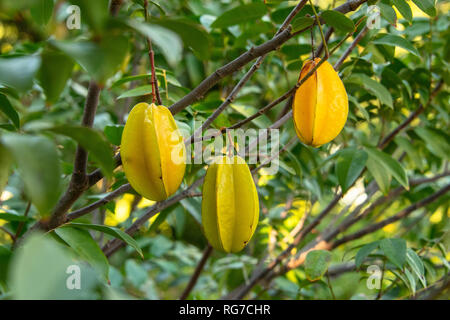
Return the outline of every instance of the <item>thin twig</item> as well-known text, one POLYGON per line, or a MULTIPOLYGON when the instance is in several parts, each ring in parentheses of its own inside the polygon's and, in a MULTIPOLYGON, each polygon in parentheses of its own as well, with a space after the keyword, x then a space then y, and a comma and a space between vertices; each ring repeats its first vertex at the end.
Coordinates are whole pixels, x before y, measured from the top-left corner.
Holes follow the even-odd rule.
MULTIPOLYGON (((22 231, 25 224, 25 221, 21 221, 18 226, 16 231, 15 238, 16 239, 20 236, 22 231)), ((29 212, 31 208, 31 201, 29 201, 26 208, 23 216, 26 217, 27 217, 29 212)))
POLYGON ((200 275, 207 261, 213 250, 212 246, 209 243, 206 249, 205 249, 201 259, 198 264, 191 278, 190 279, 188 284, 180 297, 180 300, 184 300, 187 298, 197 282, 200 275))
MULTIPOLYGON (((157 101, 159 105, 162 105, 162 101, 160 96, 159 91, 158 85, 156 77, 155 69, 154 52, 152 47, 152 43, 151 39, 148 37, 145 39, 147 40, 148 52, 151 69, 151 73, 152 99, 152 103, 156 103, 154 102, 157 101)), ((144 14, 145 20, 147 23, 149 14, 148 11, 148 0, 144 0, 144 14)))

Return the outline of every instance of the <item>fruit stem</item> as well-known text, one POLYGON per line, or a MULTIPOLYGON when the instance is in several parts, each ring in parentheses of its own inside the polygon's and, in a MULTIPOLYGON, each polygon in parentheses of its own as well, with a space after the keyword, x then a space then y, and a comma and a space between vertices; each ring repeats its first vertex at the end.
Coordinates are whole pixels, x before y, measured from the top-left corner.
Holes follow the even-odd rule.
MULTIPOLYGON (((147 36, 148 53, 150 62, 151 72, 152 99, 152 103, 156 103, 154 102, 157 101, 159 105, 162 105, 162 101, 159 92, 158 84, 157 83, 155 70, 154 51, 153 51, 151 39, 147 36)), ((144 0, 144 14, 145 20, 147 23, 148 19, 148 0, 144 0)))
MULTIPOLYGON (((322 42, 324 46, 325 52, 325 59, 329 57, 329 53, 327 44, 320 21, 319 17, 311 0, 308 1, 310 2, 314 15, 315 15, 315 19, 320 31, 322 42)), ((314 52, 313 54, 313 60, 314 58, 314 52)))

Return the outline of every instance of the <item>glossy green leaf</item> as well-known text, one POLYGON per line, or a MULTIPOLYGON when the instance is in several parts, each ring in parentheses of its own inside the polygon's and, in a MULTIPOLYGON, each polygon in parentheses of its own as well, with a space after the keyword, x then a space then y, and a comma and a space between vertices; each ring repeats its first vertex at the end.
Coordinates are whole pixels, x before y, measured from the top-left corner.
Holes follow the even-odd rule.
POLYGON ((97 243, 92 237, 88 231, 77 228, 74 228, 65 226, 65 227, 55 229, 54 232, 70 246, 81 258, 86 260, 94 269, 96 269, 103 278, 103 279, 107 281, 109 277, 109 265, 108 261, 106 257, 97 243))
POLYGON ((331 252, 324 250, 315 250, 308 252, 305 262, 305 272, 307 277, 309 281, 316 281, 320 279, 326 272, 331 261, 332 256, 331 252))
POLYGON ((3 190, 7 184, 10 171, 10 168, 12 164, 12 157, 9 151, 0 143, 0 195, 2 194, 3 190))
POLYGON ((386 195, 388 193, 391 181, 391 175, 388 171, 387 173, 384 166, 376 160, 369 157, 366 163, 368 170, 371 174, 375 180, 379 188, 382 192, 382 193, 386 195))
POLYGON ((104 133, 107 139, 113 144, 119 146, 121 143, 121 139, 124 127, 124 125, 106 125, 104 129, 104 133))
POLYGON ((224 28, 238 24, 242 23, 251 22, 264 16, 267 12, 266 6, 262 2, 258 2, 249 4, 241 5, 225 12, 221 15, 212 23, 211 28, 224 28))
POLYGON ((354 73, 349 77, 345 79, 345 81, 361 85, 368 91, 374 95, 379 99, 381 103, 386 105, 391 108, 393 108, 393 101, 392 97, 390 93, 382 84, 366 75, 361 73, 354 73))
POLYGON ((136 241, 129 235, 123 231, 117 228, 103 225, 94 224, 76 223, 73 222, 67 225, 69 226, 77 228, 93 230, 105 233, 110 235, 123 241, 135 249, 138 254, 143 258, 143 253, 140 247, 136 241))
POLYGON ((55 103, 58 99, 66 84, 71 75, 74 65, 73 60, 63 53, 52 50, 48 50, 41 53, 42 63, 38 75, 39 82, 45 93, 46 99, 49 103, 55 103))
POLYGON ((110 77, 115 74, 120 67, 128 50, 128 38, 121 35, 104 35, 99 42, 85 41, 86 40, 78 41, 66 40, 58 41, 54 40, 50 41, 52 45, 71 57, 87 71, 96 80, 101 83, 103 83, 110 77))
POLYGON ((389 260, 391 262, 397 266, 397 267, 402 268, 406 260, 406 250, 407 248, 405 239, 387 238, 380 241, 380 247, 383 251, 385 255, 389 260))
POLYGON ((377 149, 373 148, 366 148, 366 150, 372 160, 380 163, 385 169, 388 172, 402 185, 407 189, 409 188, 409 184, 407 175, 406 171, 402 165, 398 161, 394 159, 389 155, 377 149))
POLYGON ((96 278, 94 271, 83 264, 73 259, 66 248, 55 241, 48 236, 37 234, 31 234, 25 241, 15 252, 9 270, 9 285, 14 299, 37 300, 95 299, 96 295, 95 290, 99 283, 96 278), (75 275, 76 271, 78 273, 80 282, 80 289, 69 289, 68 285, 73 284, 70 277, 75 275))
POLYGON ((360 174, 364 168, 368 157, 367 153, 363 150, 350 148, 340 151, 336 164, 336 171, 339 183, 342 189, 342 192, 345 193, 353 184, 360 174))
POLYGON ((38 70, 41 63, 41 58, 37 55, 33 55, 31 56, 27 56, 6 58, 2 57, 0 59, 0 84, 10 87, 19 91, 26 91, 31 88, 33 83, 33 79, 35 75, 38 70))
POLYGON ((379 247, 379 241, 374 241, 363 246, 359 249, 355 257, 355 264, 357 268, 359 268, 367 257, 375 250, 379 247))
POLYGON ((415 251, 410 248, 407 249, 406 260, 407 264, 409 265, 415 274, 421 282, 424 288, 427 287, 427 284, 425 276, 425 268, 423 263, 421 259, 417 254, 415 251))
POLYGON ((50 131, 70 137, 76 141, 86 150, 90 153, 90 154, 99 165, 105 175, 111 176, 115 166, 112 150, 109 143, 101 133, 93 129, 87 127, 70 125, 65 125, 51 128, 50 131))
POLYGON ((379 7, 381 15, 391 24, 395 26, 397 22, 397 16, 395 10, 391 7, 393 6, 380 2, 378 2, 377 5, 379 7))
POLYGON ((119 96, 118 97, 117 99, 122 99, 132 97, 142 96, 147 95, 152 93, 152 86, 150 85, 143 85, 126 91, 119 96))
POLYGON ((292 32, 296 32, 304 29, 314 24, 315 19, 312 17, 308 17, 302 16, 304 17, 298 17, 293 20, 291 24, 292 28, 292 32))
POLYGON ((436 16, 436 10, 434 2, 434 0, 412 0, 416 6, 428 15, 433 17, 436 16))
POLYGON ((205 60, 209 59, 210 55, 211 47, 211 40, 208 33, 200 25, 192 23, 188 20, 182 19, 163 19, 161 20, 152 20, 152 24, 156 24, 161 26, 174 32, 181 38, 186 48, 191 48, 196 56, 201 60, 205 60))
POLYGON ((411 23, 413 18, 411 9, 408 3, 404 0, 393 0, 393 2, 395 6, 405 19, 411 23))
POLYGON ((60 184, 61 171, 59 159, 55 144, 47 138, 40 136, 25 135, 8 133, 2 137, 3 143, 11 153, 17 165, 21 176, 24 182, 27 194, 42 216, 48 216, 59 198, 61 190, 61 182, 60 184))
POLYGON ((183 47, 182 41, 180 37, 173 31, 163 27, 157 25, 134 21, 135 20, 130 20, 128 23, 129 26, 139 32, 146 37, 150 38, 152 41, 161 51, 170 65, 174 66, 180 61, 183 47))
POLYGON ((34 0, 31 7, 30 8, 30 12, 33 19, 38 25, 46 25, 49 21, 52 16, 53 12, 54 2, 53 0, 34 0))
POLYGON ((444 133, 434 129, 421 127, 419 127, 414 130, 420 137, 424 142, 427 148, 433 153, 437 156, 445 159, 449 159, 450 155, 450 146, 449 139, 448 135, 444 134, 444 133))
POLYGON ((0 93, 0 111, 2 111, 12 122, 15 126, 16 128, 20 128, 20 119, 18 114, 11 104, 7 97, 3 94, 0 93))
POLYGON ((402 37, 397 35, 391 34, 387 34, 389 35, 382 35, 381 37, 377 38, 372 41, 375 44, 380 44, 387 45, 395 47, 399 47, 404 49, 420 58, 421 57, 419 52, 418 51, 409 41, 402 37))
POLYGON ((352 32, 355 28, 353 21, 349 18, 343 14, 337 11, 333 10, 326 10, 321 13, 320 17, 324 19, 327 25, 328 25, 338 30, 346 32, 352 32))
POLYGON ((13 221, 17 221, 22 222, 32 220, 32 218, 30 217, 21 216, 16 214, 8 213, 0 213, 0 220, 13 221))

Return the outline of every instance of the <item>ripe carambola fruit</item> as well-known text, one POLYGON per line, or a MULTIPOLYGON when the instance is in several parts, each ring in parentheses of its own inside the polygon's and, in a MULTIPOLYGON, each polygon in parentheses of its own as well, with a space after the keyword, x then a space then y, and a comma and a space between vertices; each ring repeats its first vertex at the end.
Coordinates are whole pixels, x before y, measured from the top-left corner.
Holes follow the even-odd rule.
POLYGON ((202 213, 202 221, 205 235, 212 247, 219 251, 230 252, 237 252, 243 249, 251 238, 256 228, 259 218, 259 204, 257 191, 250 171, 248 166, 242 158, 236 156, 232 158, 224 157, 219 158, 212 164, 208 167, 203 186, 202 213))
MULTIPOLYGON (((333 140, 340 132, 344 126, 347 119, 348 111, 348 97, 344 86, 337 73, 329 63, 325 61, 319 67, 298 89, 295 94, 293 105, 293 119, 297 135, 302 142, 313 147, 318 147, 333 140)), ((306 74, 320 62, 320 58, 316 58, 314 61, 310 60, 305 62, 300 75, 301 80, 306 74)))
POLYGON ((141 103, 134 106, 128 117, 123 133, 121 143, 121 156, 123 168, 127 178, 132 187, 140 194, 147 199, 158 201, 166 199, 178 189, 181 183, 185 172, 186 156, 185 145, 172 114, 166 107, 153 104, 141 103))

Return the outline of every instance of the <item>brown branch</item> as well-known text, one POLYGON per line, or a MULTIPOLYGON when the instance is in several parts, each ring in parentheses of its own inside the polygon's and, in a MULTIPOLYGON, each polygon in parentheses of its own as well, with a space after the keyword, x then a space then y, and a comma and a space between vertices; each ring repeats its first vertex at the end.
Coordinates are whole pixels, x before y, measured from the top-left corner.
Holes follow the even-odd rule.
POLYGON ((112 16, 116 16, 118 13, 123 2, 123 0, 111 0, 109 11, 110 10, 111 17, 112 16))
MULTIPOLYGON (((378 146, 381 149, 385 147, 393 140, 396 135, 406 127, 416 118, 424 111, 425 107, 422 103, 409 117, 398 126, 381 141, 378 146)), ((431 101, 443 87, 443 80, 440 80, 432 92, 428 100, 426 105, 428 105, 431 101)))
POLYGON ((13 243, 17 240, 16 239, 15 235, 4 227, 2 226, 0 226, 0 230, 6 233, 11 239, 13 243))
MULTIPOLYGON (((55 207, 52 212, 51 218, 48 227, 51 229, 62 224, 65 219, 65 216, 67 212, 73 204, 89 186, 89 180, 86 172, 88 155, 87 151, 79 145, 78 145, 75 156, 73 173, 68 188, 55 207)), ((89 85, 88 92, 85 104, 82 121, 82 125, 88 127, 92 127, 93 124, 101 90, 100 86, 92 80, 89 85)))
POLYGON ((342 64, 344 61, 350 54, 363 37, 365 36, 369 29, 366 25, 356 37, 355 39, 336 63, 335 62, 334 68, 335 70, 339 69, 342 64))
POLYGON ((244 53, 234 60, 218 69, 205 79, 195 88, 189 93, 181 99, 172 105, 169 108, 174 115, 179 112, 189 105, 203 97, 206 92, 222 79, 238 70, 256 58, 266 54, 274 50, 291 38, 290 29, 286 29, 270 40, 256 47, 251 48, 250 50, 244 53))
POLYGON ((412 212, 429 204, 445 194, 450 190, 450 184, 442 188, 438 191, 424 199, 413 204, 391 217, 385 219, 375 224, 366 227, 356 232, 343 237, 335 241, 331 246, 332 249, 342 244, 362 237, 366 235, 374 232, 382 228, 387 225, 391 224, 400 220, 406 217, 412 213, 412 212))
POLYGON ((180 300, 184 300, 187 298, 197 282, 198 279, 207 261, 213 250, 212 246, 209 243, 206 249, 205 249, 201 259, 198 264, 188 284, 180 297, 180 300))
MULTIPOLYGON (((212 74, 205 79, 195 88, 191 92, 175 103, 169 108, 174 115, 186 107, 203 97, 205 93, 223 78, 235 72, 254 59, 276 49, 282 44, 294 36, 312 28, 314 25, 308 27, 293 34, 292 35, 289 31, 288 25, 298 12, 292 12, 286 19, 287 22, 284 28, 280 28, 279 32, 275 37, 258 47, 252 48, 224 66, 218 69, 212 74)), ((369 0, 349 0, 344 4, 334 9, 335 10, 344 14, 355 10, 362 4, 369 0)), ((307 3, 303 1, 293 10, 297 9, 300 4, 307 3)))
POLYGON ((127 183, 121 186, 115 190, 111 192, 100 200, 96 201, 91 204, 87 206, 74 211, 68 214, 67 217, 66 222, 71 221, 91 212, 96 209, 104 205, 110 201, 123 194, 132 190, 132 189, 131 185, 127 183))
MULTIPOLYGON (((203 183, 204 176, 195 181, 193 184, 183 191, 163 201, 158 202, 149 208, 142 216, 135 220, 131 226, 124 231, 132 236, 143 224, 144 224, 152 217, 158 213, 162 210, 171 206, 188 197, 198 196, 198 193, 195 192, 195 189, 203 183)), ((113 239, 107 243, 102 249, 106 256, 110 256, 119 249, 126 243, 118 239, 113 239)))
MULTIPOLYGON (((21 221, 18 226, 16 231, 15 238, 16 240, 21 235, 23 228, 25 224, 25 221, 21 221)), ((31 208, 31 201, 29 201, 26 208, 23 216, 26 217, 27 217, 31 208)))

